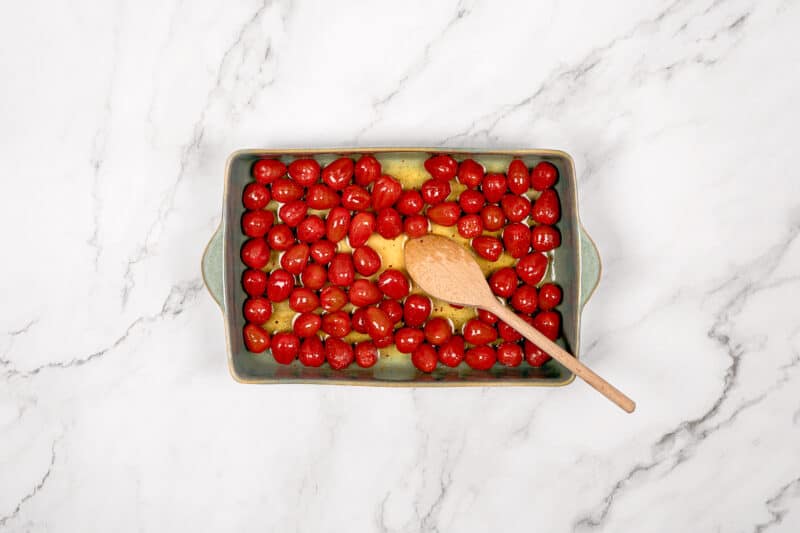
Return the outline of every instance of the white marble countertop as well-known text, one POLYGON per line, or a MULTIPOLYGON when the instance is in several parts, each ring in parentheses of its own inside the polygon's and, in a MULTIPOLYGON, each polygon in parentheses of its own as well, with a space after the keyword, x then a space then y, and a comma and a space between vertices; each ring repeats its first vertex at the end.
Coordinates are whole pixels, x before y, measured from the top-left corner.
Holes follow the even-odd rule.
POLYGON ((222 2, 16 2, 0 7, 0 154, 5 170, 1 198, 4 255, 0 270, 0 531, 649 531, 800 531, 800 211, 796 160, 800 114, 800 3, 794 1, 500 2, 222 2), (219 220, 225 158, 239 147, 422 145, 489 148, 560 147, 576 157, 582 220, 599 247, 606 268, 598 290, 583 314, 583 358, 639 401, 637 413, 627 416, 580 382, 561 389, 494 388, 427 390, 306 386, 243 386, 231 380, 226 366, 222 318, 200 281, 199 258, 219 220))

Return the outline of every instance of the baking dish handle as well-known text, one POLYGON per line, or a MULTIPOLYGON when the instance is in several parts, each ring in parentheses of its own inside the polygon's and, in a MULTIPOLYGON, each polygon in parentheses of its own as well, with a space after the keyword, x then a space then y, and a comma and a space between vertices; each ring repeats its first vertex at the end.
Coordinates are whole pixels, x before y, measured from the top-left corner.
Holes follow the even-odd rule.
POLYGON ((222 270, 223 264, 222 227, 220 225, 208 243, 204 252, 202 260, 202 273, 205 285, 217 304, 222 308, 223 294, 223 274, 222 270))
POLYGON ((599 253, 595 244, 581 224, 580 229, 581 263, 581 283, 580 306, 583 307, 592 295, 596 288, 599 282, 602 269, 599 253))

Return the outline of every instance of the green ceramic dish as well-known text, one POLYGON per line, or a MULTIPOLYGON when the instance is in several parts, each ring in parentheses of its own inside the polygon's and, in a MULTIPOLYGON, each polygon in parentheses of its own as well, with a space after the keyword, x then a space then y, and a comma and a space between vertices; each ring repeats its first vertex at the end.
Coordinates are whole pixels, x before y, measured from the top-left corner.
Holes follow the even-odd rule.
POLYGON ((513 157, 521 158, 530 168, 541 161, 548 161, 558 168, 560 177, 555 187, 561 199, 562 217, 557 226, 562 234, 562 244, 554 253, 552 278, 564 288, 564 300, 558 308, 562 315, 563 338, 560 342, 573 354, 579 354, 580 313, 599 281, 601 270, 600 260, 596 247, 581 225, 578 214, 575 173, 572 158, 564 152, 549 150, 513 150, 505 151, 459 150, 427 148, 361 148, 357 149, 291 150, 243 150, 233 153, 228 159, 225 177, 222 222, 208 244, 202 259, 203 278, 212 296, 221 307, 225 321, 229 367, 233 378, 242 383, 306 383, 396 386, 530 385, 541 386, 557 386, 569 384, 575 376, 554 360, 539 368, 533 368, 524 363, 516 368, 507 368, 497 365, 491 371, 475 371, 464 364, 454 369, 440 367, 432 374, 425 374, 416 370, 408 357, 382 357, 373 368, 366 369, 353 365, 343 371, 333 371, 325 365, 319 368, 304 367, 297 361, 288 366, 277 364, 268 352, 256 356, 244 349, 241 331, 244 325, 241 309, 246 296, 239 282, 244 268, 238 255, 245 238, 240 229, 240 219, 244 210, 241 200, 243 188, 251 180, 250 172, 253 162, 262 157, 277 157, 287 162, 300 156, 317 158, 323 164, 342 155, 357 157, 363 153, 371 153, 385 164, 400 163, 421 168, 424 161, 433 153, 448 153, 459 159, 471 157, 482 163, 489 171, 504 172, 513 157))

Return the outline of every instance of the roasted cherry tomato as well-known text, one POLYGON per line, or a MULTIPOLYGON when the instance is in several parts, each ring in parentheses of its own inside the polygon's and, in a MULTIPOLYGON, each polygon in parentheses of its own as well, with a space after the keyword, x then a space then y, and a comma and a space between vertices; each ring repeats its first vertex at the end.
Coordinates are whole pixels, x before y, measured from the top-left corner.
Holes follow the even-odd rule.
POLYGON ((369 341, 357 343, 355 350, 355 361, 357 365, 363 368, 368 368, 376 364, 378 357, 378 350, 374 343, 369 341))
POLYGON ((441 317, 434 317, 427 322, 424 328, 424 332, 427 342, 433 345, 441 345, 447 342, 452 336, 452 327, 448 320, 441 317))
POLYGON ((443 364, 449 367, 456 367, 463 361, 465 352, 465 346, 463 337, 459 336, 452 336, 449 340, 445 341, 439 348, 439 361, 443 364))
POLYGON ((326 236, 328 240, 335 243, 345 238, 350 227, 351 219, 350 211, 343 207, 334 207, 329 211, 326 222, 326 236))
POLYGON ((529 227, 522 223, 513 223, 506 226, 503 232, 503 243, 507 252, 514 258, 520 258, 528 253, 530 246, 531 233, 529 227))
POLYGON ((378 306, 381 310, 385 312, 390 321, 395 324, 401 320, 403 316, 403 306, 396 300, 387 299, 380 302, 378 306))
POLYGON ((438 154, 426 160, 424 164, 425 169, 436 179, 447 182, 455 177, 458 166, 457 162, 450 156, 445 154, 438 154))
POLYGON ((378 278, 377 284, 381 291, 390 298, 396 299, 400 299, 404 297, 409 293, 410 287, 408 280, 399 270, 393 269, 386 269, 378 278))
POLYGON ((326 311, 331 312, 339 310, 347 303, 348 299, 347 294, 339 287, 332 285, 330 285, 323 288, 320 292, 319 299, 320 297, 320 306, 326 311))
POLYGON ((246 265, 254 269, 260 269, 266 266, 270 258, 270 248, 264 238, 252 238, 245 242, 241 250, 241 259, 246 265))
POLYGON ((280 251, 284 251, 290 248, 295 242, 294 236, 291 229, 286 224, 279 224, 272 227, 267 234, 267 241, 270 248, 280 251))
POLYGON ((498 346, 496 353, 497 361, 501 364, 508 367, 516 367, 520 365, 523 359, 523 350, 518 344, 506 342, 498 346))
POLYGON ((248 324, 244 326, 243 332, 244 342, 247 350, 253 353, 261 353, 270 347, 270 337, 268 332, 267 332, 257 325, 253 324, 248 324))
POLYGON ((297 287, 290 293, 289 300, 289 305, 291 309, 299 313, 304 313, 314 311, 319 305, 319 299, 314 291, 305 287, 297 287))
POLYGON ((496 360, 496 354, 494 349, 489 346, 482 345, 472 348, 466 352, 465 359, 468 365, 472 368, 478 370, 489 370, 494 364, 496 360))
POLYGON ((243 203, 246 208, 252 210, 256 210, 264 208, 269 203, 271 196, 267 188, 263 185, 259 183, 250 183, 244 188, 243 197, 243 203))
POLYGON ((509 165, 507 173, 507 181, 509 190, 516 195, 521 195, 528 191, 530 180, 528 170, 524 162, 518 159, 513 159, 509 165))
POLYGON ((535 252, 520 258, 515 268, 518 276, 524 282, 530 285, 537 285, 543 278, 548 266, 548 259, 545 255, 535 252))
POLYGON ((495 328, 476 319, 469 319, 464 325, 463 336, 466 341, 474 345, 479 345, 488 344, 495 341, 497 338, 497 332, 495 328))
POLYGON ((507 181, 504 175, 495 173, 491 174, 487 174, 482 181, 482 191, 484 196, 488 202, 493 203, 499 202, 507 190, 507 181))
POLYGON ((517 288, 514 292, 511 298, 511 305, 519 311, 526 314, 530 314, 536 311, 538 304, 538 298, 536 288, 530 285, 525 284, 517 288))
POLYGON ((365 187, 376 180, 381 175, 381 165, 375 157, 367 154, 360 157, 355 166, 355 182, 360 186, 365 187))
POLYGON ((472 240, 472 247, 479 256, 490 261, 497 261, 502 253, 503 245, 500 240, 494 237, 484 235, 477 237, 472 240))
POLYGON ((550 283, 546 283, 540 287, 538 298, 539 308, 546 311, 552 309, 560 303, 562 299, 562 291, 557 285, 550 283))
POLYGON ((469 214, 461 217, 457 223, 457 229, 459 234, 466 239, 470 239, 481 235, 483 231, 483 223, 481 217, 476 214, 469 214))
POLYGON ((271 346, 273 358, 280 364, 288 364, 292 363, 299 353, 300 344, 300 340, 298 336, 291 332, 280 332, 273 335, 271 346))
POLYGON ((342 157, 335 160, 327 165, 322 172, 322 181, 335 190, 339 190, 344 189, 346 185, 350 183, 354 172, 354 164, 352 160, 346 157, 342 157))
POLYGON ((541 162, 535 166, 531 173, 531 187, 536 190, 542 191, 554 185, 558 176, 558 171, 553 165, 547 162, 541 162))
POLYGON ((296 244, 287 250, 280 258, 280 263, 282 268, 291 274, 295 275, 299 275, 305 267, 308 262, 310 247, 306 244, 301 244, 296 244))
POLYGON ((429 318, 432 307, 431 300, 425 296, 417 294, 411 294, 406 299, 404 303, 404 310, 403 314, 405 325, 413 327, 421 326, 429 318))
POLYGON ((242 279, 242 284, 245 291, 249 296, 259 296, 263 295, 266 289, 267 281, 267 274, 261 270, 249 269, 244 272, 242 279))
POLYGON ((405 190, 399 197, 395 205, 396 210, 404 215, 413 215, 418 213, 422 210, 424 203, 422 196, 417 190, 405 190))
POLYGON ((449 182, 430 179, 423 183, 420 190, 421 195, 425 202, 432 206, 444 202, 451 193, 451 189, 449 182))
POLYGON ((299 350, 298 358, 304 366, 313 367, 320 367, 325 361, 325 350, 322 342, 320 338, 315 335, 304 339, 299 350))
POLYGON ((326 224, 318 215, 311 215, 301 221, 296 230, 298 240, 302 242, 311 243, 317 241, 325 235, 326 229, 326 224))
POLYGON ((425 336, 422 330, 410 327, 404 327, 397 330, 394 334, 394 341, 397 348, 401 353, 411 353, 415 351, 424 340, 425 336))
POLYGON ((402 232, 402 219, 399 213, 393 208, 387 207, 381 209, 378 213, 376 221, 376 228, 378 233, 385 239, 393 239, 399 236, 402 232))
POLYGON ((369 208, 371 200, 370 193, 362 187, 357 185, 347 185, 342 192, 341 201, 342 206, 353 211, 362 211, 369 208))
POLYGON ((385 174, 373 183, 372 196, 372 208, 376 211, 393 206, 395 202, 399 199, 402 193, 402 185, 394 178, 385 174))
POLYGON ((289 176, 295 181, 301 185, 307 187, 317 182, 320 176, 320 165, 316 160, 309 158, 295 159, 289 166, 288 169, 289 176))
POLYGON ((245 318, 248 322, 259 325, 265 324, 269 319, 272 313, 272 307, 268 299, 261 297, 251 297, 245 301, 243 310, 245 318))
POLYGON ((493 205, 483 207, 480 213, 485 229, 491 231, 496 231, 502 228, 505 224, 505 215, 503 211, 499 206, 493 205))
POLYGON ((531 207, 530 201, 526 197, 510 194, 506 194, 501 199, 501 206, 506 217, 512 222, 520 222, 526 218, 529 215, 531 207))
POLYGON ((426 213, 427 217, 434 223, 444 226, 452 226, 456 224, 461 214, 461 210, 458 204, 454 202, 445 202, 429 207, 426 213))
POLYGON ((458 168, 458 181, 470 189, 476 189, 481 183, 484 176, 484 168, 478 163, 472 159, 466 159, 461 162, 458 168))
POLYGON ((375 304, 381 300, 383 295, 378 287, 372 282, 366 279, 358 279, 353 282, 349 291, 349 299, 352 304, 357 307, 362 307, 375 304))
POLYGON ((428 233, 429 227, 428 219, 422 215, 411 215, 406 217, 405 218, 403 228, 404 233, 410 238, 415 238, 423 236, 428 233))
POLYGON ((354 250, 353 255, 354 269, 360 274, 364 276, 370 276, 376 273, 381 268, 381 258, 376 251, 369 246, 365 245, 359 247, 354 250))
POLYGON ((328 264, 333 258, 336 252, 336 245, 329 241, 323 239, 312 244, 310 248, 310 255, 313 260, 320 264, 328 264))
POLYGON ((279 302, 288 298, 295 285, 293 276, 285 270, 279 269, 272 272, 268 278, 266 292, 268 299, 273 302, 279 302))
POLYGON ((260 183, 267 184, 271 183, 280 177, 286 174, 286 166, 280 161, 276 159, 259 159, 253 166, 252 173, 255 180, 260 183))
POLYGON ((340 338, 346 336, 351 330, 351 323, 349 314, 344 311, 340 310, 324 314, 321 319, 322 323, 322 330, 330 336, 340 338))
POLYGON ((458 202, 460 207, 466 213, 473 214, 479 213, 485 204, 485 199, 481 192, 474 190, 465 190, 460 194, 458 202))
POLYGON ((304 188, 299 184, 288 178, 279 178, 272 183, 271 188, 272 197, 277 201, 281 203, 285 203, 299 199, 303 196, 304 188))
POLYGON ((561 321, 560 313, 553 311, 542 311, 537 314, 533 321, 533 326, 548 338, 553 341, 557 339, 560 333, 561 321))
POLYGON ((430 373, 435 370, 437 363, 437 353, 435 348, 428 344, 420 344, 414 351, 412 355, 412 362, 416 368, 425 373, 430 373))
POLYGON ((552 189, 547 189, 541 193, 538 199, 534 203, 531 214, 533 219, 540 224, 551 225, 556 223, 560 217, 560 205, 557 193, 552 189))
POLYGON ((335 370, 341 370, 349 366, 354 361, 354 353, 351 345, 335 337, 327 337, 324 343, 326 358, 331 368, 335 370))
POLYGON ((393 328, 393 324, 384 311, 377 307, 366 307, 367 333, 374 339, 382 339, 392 335, 393 328))
POLYGON ((525 340, 524 343, 524 353, 526 362, 533 367, 540 367, 552 358, 537 346, 529 341, 525 340))
POLYGON ((308 192, 306 198, 307 203, 310 208, 320 210, 329 209, 340 204, 340 197, 335 191, 326 185, 322 184, 315 184, 308 188, 308 192))
POLYGON ((343 253, 337 253, 332 260, 328 268, 328 277, 330 282, 335 285, 342 286, 349 286, 354 282, 355 271, 351 254, 343 253))
POLYGON ((557 248, 560 244, 560 234, 557 229, 552 226, 538 225, 531 230, 530 240, 534 250, 542 252, 551 250, 557 248))
POLYGON ((295 319, 293 325, 293 330, 295 334, 302 338, 308 338, 306 337, 316 336, 321 326, 322 321, 319 315, 309 312, 305 312, 298 315, 295 319))
POLYGON ((506 298, 510 297, 514 292, 517 289, 518 281, 517 275, 513 269, 509 267, 504 267, 492 273, 489 279, 489 284, 494 294, 506 298))
POLYGON ((348 232, 348 239, 351 247, 355 248, 364 245, 375 230, 376 226, 376 219, 372 212, 359 212, 352 218, 348 232))

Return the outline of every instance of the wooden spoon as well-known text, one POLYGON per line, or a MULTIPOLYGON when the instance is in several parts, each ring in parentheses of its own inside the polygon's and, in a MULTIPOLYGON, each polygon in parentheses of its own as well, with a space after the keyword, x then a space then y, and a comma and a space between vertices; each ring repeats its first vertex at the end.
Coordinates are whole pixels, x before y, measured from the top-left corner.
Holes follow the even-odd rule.
POLYGON ((493 313, 594 388, 628 413, 634 412, 635 404, 631 399, 515 314, 494 296, 479 266, 471 252, 453 240, 437 235, 427 235, 407 242, 404 251, 406 268, 411 277, 422 289, 435 298, 454 304, 477 307, 493 313))

